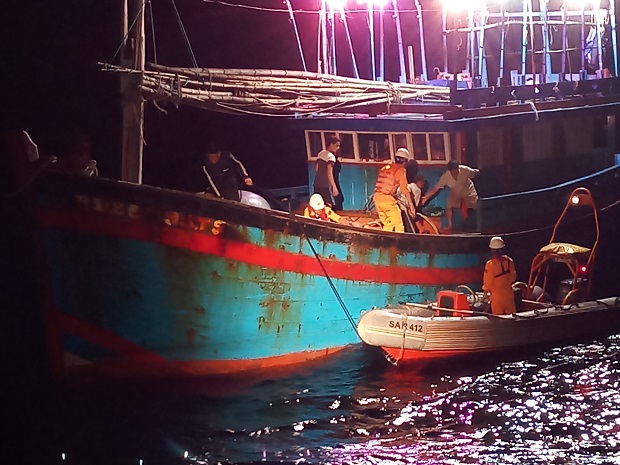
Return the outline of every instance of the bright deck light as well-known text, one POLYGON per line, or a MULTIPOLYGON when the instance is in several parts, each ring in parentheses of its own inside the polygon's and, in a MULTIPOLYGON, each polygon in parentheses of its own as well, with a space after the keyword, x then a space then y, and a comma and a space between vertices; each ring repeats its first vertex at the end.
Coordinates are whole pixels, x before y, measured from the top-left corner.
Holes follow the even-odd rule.
POLYGON ((343 11, 345 6, 347 2, 347 0, 326 0, 326 3, 329 8, 333 11, 343 11))
POLYGON ((377 6, 382 7, 380 6, 385 6, 389 0, 358 0, 358 4, 364 4, 370 6, 374 5, 377 6))
POLYGON ((452 11, 456 12, 461 11, 468 9, 478 10, 485 9, 487 5, 487 0, 443 0, 443 5, 445 10, 452 11))

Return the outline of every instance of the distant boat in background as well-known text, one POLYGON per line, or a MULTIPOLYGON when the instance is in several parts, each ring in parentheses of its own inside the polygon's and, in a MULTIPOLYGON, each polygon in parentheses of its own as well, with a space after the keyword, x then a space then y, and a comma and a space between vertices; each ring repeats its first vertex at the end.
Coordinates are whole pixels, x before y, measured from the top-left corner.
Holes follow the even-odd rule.
MULTIPOLYGON (((531 260, 539 243, 547 241, 561 202, 577 184, 591 189, 603 215, 618 216, 619 193, 620 80, 613 78, 493 88, 466 88, 372 81, 310 72, 153 67, 144 71, 142 4, 135 2, 136 21, 127 20, 126 62, 119 67, 108 65, 104 68, 122 74, 125 106, 123 181, 73 175, 43 169, 34 145, 25 134, 16 134, 9 155, 17 201, 23 205, 24 221, 32 220, 37 232, 31 266, 39 276, 37 292, 45 320, 52 363, 58 373, 69 375, 100 374, 112 376, 224 374, 292 364, 324 356, 359 342, 355 324, 362 311, 373 306, 432 299, 439 291, 463 284, 478 290, 491 236, 501 232, 512 251, 518 251, 517 264, 531 260), (336 133, 342 142, 340 182, 345 196, 345 215, 359 217, 373 189, 379 167, 394 160, 395 149, 406 146, 419 162, 421 172, 432 184, 452 158, 482 169, 476 184, 481 195, 477 232, 466 234, 411 234, 320 222, 285 211, 141 185, 142 113, 144 101, 192 105, 227 112, 270 112, 289 116, 288 123, 305 129, 309 182, 312 186, 315 157, 328 135, 336 133)), ((582 235, 579 225, 591 218, 583 215, 574 218, 573 234, 582 235)))

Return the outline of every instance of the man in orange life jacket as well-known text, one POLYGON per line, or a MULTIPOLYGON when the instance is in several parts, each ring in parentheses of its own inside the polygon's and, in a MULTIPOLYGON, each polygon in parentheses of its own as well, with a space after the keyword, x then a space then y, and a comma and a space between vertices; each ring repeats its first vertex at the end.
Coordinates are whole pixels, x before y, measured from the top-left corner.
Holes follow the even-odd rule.
POLYGON ((488 298, 491 306, 491 311, 493 315, 514 314, 516 310, 513 290, 512 285, 516 280, 516 272, 513 260, 508 256, 502 253, 505 246, 503 239, 498 236, 494 236, 490 241, 489 246, 493 254, 491 258, 485 264, 483 280, 483 290, 488 298))
POLYGON ((407 187, 406 171, 403 164, 412 158, 409 152, 406 148, 399 148, 395 154, 396 163, 384 165, 381 169, 375 186, 374 199, 375 205, 379 218, 383 225, 383 230, 389 231, 404 232, 404 226, 400 209, 395 196, 399 186, 401 193, 408 199, 407 206, 411 218, 415 217, 415 205, 411 196, 411 193, 407 187))

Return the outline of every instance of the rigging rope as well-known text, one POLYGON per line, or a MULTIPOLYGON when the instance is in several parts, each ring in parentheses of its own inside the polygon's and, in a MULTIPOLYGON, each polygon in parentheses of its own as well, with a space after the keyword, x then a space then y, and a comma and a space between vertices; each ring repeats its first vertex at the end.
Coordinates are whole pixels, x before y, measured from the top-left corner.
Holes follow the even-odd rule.
POLYGON ((175 15, 185 42, 186 47, 190 55, 191 60, 194 68, 199 68, 192 48, 186 31, 185 29, 179 13, 176 5, 175 0, 171 0, 172 5, 175 13, 175 15))
POLYGON ((141 1, 141 5, 136 14, 124 37, 122 38, 120 43, 110 62, 113 63, 119 54, 121 50, 126 43, 128 38, 136 23, 140 16, 141 16, 145 6, 145 1, 141 1))
POLYGON ((147 0, 149 13, 151 30, 152 34, 153 55, 154 63, 156 64, 158 63, 157 56, 156 37, 155 33, 154 20, 151 0, 147 0))

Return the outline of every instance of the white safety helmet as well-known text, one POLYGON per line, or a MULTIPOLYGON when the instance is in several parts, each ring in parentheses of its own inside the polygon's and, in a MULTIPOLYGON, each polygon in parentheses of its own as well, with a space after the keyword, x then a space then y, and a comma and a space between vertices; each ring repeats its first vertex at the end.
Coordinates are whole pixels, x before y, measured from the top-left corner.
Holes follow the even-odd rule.
POLYGON ((489 244, 489 248, 495 250, 499 250, 504 248, 505 246, 504 240, 500 237, 498 236, 494 236, 496 237, 492 237, 489 244))
POLYGON ((321 210, 325 208, 325 203, 323 198, 320 193, 316 193, 312 194, 309 200, 309 206, 316 211, 321 210))
POLYGON ((412 159, 411 155, 407 148, 401 147, 402 148, 398 148, 395 154, 395 158, 402 158, 406 160, 408 160, 412 159))

